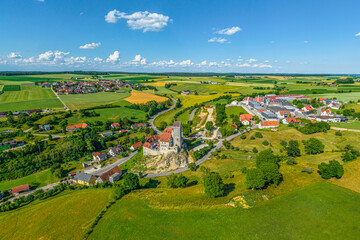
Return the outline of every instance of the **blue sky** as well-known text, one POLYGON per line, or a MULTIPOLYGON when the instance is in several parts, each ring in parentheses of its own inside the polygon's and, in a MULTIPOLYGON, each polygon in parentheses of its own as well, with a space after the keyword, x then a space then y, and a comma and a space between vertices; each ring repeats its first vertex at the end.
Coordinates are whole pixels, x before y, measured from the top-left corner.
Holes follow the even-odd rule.
POLYGON ((285 73, 360 73, 360 19, 358 15, 360 1, 308 0, 295 1, 289 0, 204 1, 200 0, 144 1, 130 0, 113 1, 101 0, 0 0, 0 70, 40 70, 44 71, 77 70, 160 72, 174 71, 195 72, 285 73))

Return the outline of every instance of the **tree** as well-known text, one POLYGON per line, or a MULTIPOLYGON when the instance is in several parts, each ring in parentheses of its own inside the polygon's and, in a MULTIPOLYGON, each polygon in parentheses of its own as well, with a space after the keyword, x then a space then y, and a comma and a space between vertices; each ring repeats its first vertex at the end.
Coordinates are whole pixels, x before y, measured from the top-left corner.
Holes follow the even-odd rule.
POLYGON ((290 140, 288 146, 286 148, 287 155, 292 157, 296 157, 301 155, 300 148, 299 150, 299 145, 298 141, 294 140, 290 140))
POLYGON ((269 144, 270 143, 266 140, 265 139, 262 143, 264 146, 268 146, 269 144))
POLYGON ((192 171, 196 171, 197 169, 197 165, 194 163, 190 163, 188 166, 188 168, 192 171))
POLYGON ((285 148, 287 145, 287 141, 283 140, 281 140, 280 144, 285 148))
POLYGON ((246 188, 253 189, 260 189, 264 188, 266 182, 264 173, 258 168, 250 168, 252 169, 247 169, 246 173, 245 184, 246 188))
POLYGON ((256 132, 255 135, 256 138, 263 138, 263 137, 262 133, 258 132, 256 132))
POLYGON ((206 130, 210 131, 213 130, 214 126, 212 121, 208 121, 208 123, 207 121, 205 126, 206 130))
POLYGON ((315 138, 311 138, 308 140, 303 140, 303 143, 305 147, 305 151, 306 153, 311 155, 316 154, 322 153, 325 147, 320 140, 319 140, 315 138))
POLYGON ((258 151, 256 147, 255 147, 252 149, 253 153, 258 153, 258 151))
POLYGON ((176 188, 176 182, 177 176, 173 173, 167 177, 167 186, 171 188, 176 188))
POLYGON ((268 162, 277 164, 280 160, 279 156, 275 155, 271 149, 269 147, 269 149, 262 151, 256 156, 256 166, 258 167, 261 163, 268 162))
POLYGON ((176 179, 176 187, 181 188, 185 188, 189 179, 184 176, 181 173, 176 179))
POLYGON ((160 130, 164 130, 167 126, 167 123, 165 121, 161 121, 159 124, 159 128, 160 130))
POLYGON ((48 136, 48 140, 51 141, 53 140, 52 135, 50 133, 48 136))
POLYGON ((267 183, 273 183, 277 185, 279 184, 282 178, 282 176, 280 172, 277 164, 269 162, 264 162, 259 165, 259 169, 264 173, 264 176, 267 183))
POLYGON ((114 194, 115 192, 115 198, 118 199, 122 198, 122 197, 128 193, 128 190, 122 185, 118 185, 120 186, 116 186, 115 189, 114 194))
POLYGON ((215 172, 211 172, 204 177, 204 181, 205 193, 208 195, 213 198, 221 196, 225 195, 224 194, 224 184, 221 177, 220 177, 219 173, 215 172))
POLYGON ((344 172, 343 166, 337 161, 335 160, 333 160, 328 163, 330 164, 322 163, 318 165, 319 174, 320 174, 322 178, 327 179, 329 179, 333 177, 340 178, 343 176, 344 172))
POLYGON ((138 189, 140 187, 139 178, 136 174, 130 173, 126 173, 124 176, 124 186, 125 186, 130 190, 138 189))

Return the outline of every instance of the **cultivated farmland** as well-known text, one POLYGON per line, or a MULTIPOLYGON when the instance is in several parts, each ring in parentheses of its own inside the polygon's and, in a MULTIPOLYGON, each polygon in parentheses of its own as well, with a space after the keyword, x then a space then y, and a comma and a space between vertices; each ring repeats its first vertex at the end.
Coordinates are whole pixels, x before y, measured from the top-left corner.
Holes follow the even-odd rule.
POLYGON ((158 96, 154 94, 137 91, 133 90, 131 93, 131 96, 125 99, 123 99, 131 103, 136 104, 145 103, 150 101, 163 102, 169 100, 165 97, 158 96))

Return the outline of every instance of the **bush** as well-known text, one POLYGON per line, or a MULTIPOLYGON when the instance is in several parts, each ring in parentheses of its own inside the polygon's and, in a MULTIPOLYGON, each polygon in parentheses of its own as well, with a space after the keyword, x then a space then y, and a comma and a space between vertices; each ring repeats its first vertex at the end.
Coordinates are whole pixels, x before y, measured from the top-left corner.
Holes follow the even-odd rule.
POLYGON ((285 148, 287 145, 287 141, 283 140, 281 140, 280 144, 285 148))
POLYGON ((256 157, 256 166, 259 167, 262 163, 267 162, 273 163, 277 164, 280 160, 280 157, 274 154, 272 150, 270 149, 266 149, 268 150, 261 151, 256 157))
POLYGON ((309 167, 303 167, 301 171, 302 172, 308 173, 309 174, 313 173, 313 168, 309 167))
POLYGON ((256 138, 263 138, 263 137, 262 133, 258 132, 256 132, 255 135, 256 138))
POLYGON ((197 169, 197 165, 194 163, 190 163, 188 166, 188 168, 192 171, 196 171, 197 169))
POLYGON ((209 174, 210 173, 210 169, 206 167, 202 166, 201 165, 200 170, 201 172, 205 174, 209 174))
POLYGON ((171 175, 167 176, 167 186, 171 188, 176 188, 176 180, 177 176, 173 173, 171 175))
POLYGON ((299 147, 299 145, 298 141, 294 140, 290 140, 288 146, 285 148, 288 156, 295 157, 300 156, 301 154, 299 147))
POLYGON ((130 190, 138 189, 140 187, 139 178, 138 176, 132 173, 126 173, 124 176, 124 186, 128 188, 130 190))
POLYGON ((246 135, 245 134, 241 134, 243 135, 240 135, 241 140, 242 139, 246 139, 246 135))
POLYGON ((184 176, 181 173, 178 177, 177 175, 176 182, 176 187, 179 188, 185 188, 189 179, 184 176))
POLYGON ((255 147, 252 149, 253 153, 258 153, 258 151, 256 147, 255 147))
POLYGON ((315 154, 319 154, 323 152, 325 147, 320 140, 319 140, 315 138, 311 138, 308 140, 303 140, 303 143, 305 147, 305 151, 306 153, 311 155, 315 154))
POLYGON ((265 146, 268 146, 269 144, 270 143, 266 140, 261 143, 265 146))
POLYGON ((220 173, 212 172, 205 176, 203 182, 204 182, 205 192, 208 195, 213 198, 217 197, 225 195, 224 194, 224 185, 222 179, 219 174, 220 173))
POLYGON ((289 157, 286 163, 288 164, 286 165, 296 165, 297 163, 298 162, 294 159, 296 158, 290 157, 289 157))
POLYGON ((250 168, 252 169, 248 169, 246 173, 245 184, 246 188, 253 189, 260 189, 264 188, 266 182, 264 173, 259 169, 257 168, 250 168))
POLYGON ((209 121, 205 123, 207 124, 205 126, 206 130, 210 131, 214 129, 214 127, 213 122, 209 121))
POLYGON ((235 176, 230 172, 228 172, 224 174, 224 178, 227 179, 233 178, 235 176))
POLYGON ((343 166, 337 161, 335 160, 331 161, 328 163, 330 164, 322 163, 318 165, 319 173, 323 179, 329 179, 333 177, 340 178, 343 176, 344 172, 343 166))
POLYGON ((250 138, 252 140, 256 139, 254 138, 256 137, 252 135, 250 138))
POLYGON ((115 192, 114 190, 115 196, 115 198, 118 199, 122 198, 122 197, 128 193, 128 190, 122 185, 115 187, 115 192))
POLYGON ((244 174, 246 174, 247 170, 247 167, 243 167, 242 169, 241 167, 241 172, 244 174))
POLYGON ((340 131, 336 131, 335 134, 337 136, 342 136, 342 132, 340 131))

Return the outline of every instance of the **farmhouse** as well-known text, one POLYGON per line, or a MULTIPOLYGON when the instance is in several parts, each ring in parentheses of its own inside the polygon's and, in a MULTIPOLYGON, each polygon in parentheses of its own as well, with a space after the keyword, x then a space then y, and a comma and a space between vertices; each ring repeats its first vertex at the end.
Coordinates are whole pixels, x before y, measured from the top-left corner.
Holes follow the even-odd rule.
POLYGON ((117 166, 115 166, 115 167, 106 172, 103 173, 97 178, 96 182, 99 183, 103 183, 107 181, 114 183, 116 181, 118 181, 123 173, 119 167, 117 166))
POLYGON ((155 155, 166 154, 170 152, 175 152, 179 153, 182 148, 183 143, 182 128, 181 122, 177 121, 175 121, 173 125, 167 128, 163 131, 162 135, 150 136, 146 137, 146 142, 144 143, 143 154, 146 155, 155 155))
POLYGON ((11 193, 15 195, 16 195, 23 192, 30 191, 30 186, 29 184, 25 184, 23 185, 17 186, 12 188, 12 189, 11 193))
POLYGON ((140 127, 143 128, 144 126, 144 124, 142 123, 139 123, 131 125, 131 129, 136 129, 140 127))
POLYGON ((277 121, 262 121, 261 123, 260 121, 259 127, 260 129, 271 128, 275 128, 279 126, 279 122, 277 121))
POLYGON ((85 123, 80 123, 82 124, 71 125, 66 127, 66 131, 71 132, 69 131, 73 131, 83 128, 83 129, 87 128, 91 128, 90 127, 89 125, 85 123))
POLYGON ((74 181, 79 184, 90 186, 92 184, 97 180, 96 176, 83 172, 79 171, 75 173, 74 180, 74 181))
POLYGON ((253 121, 253 116, 250 114, 241 114, 240 117, 240 122, 244 125, 251 125, 253 121))

